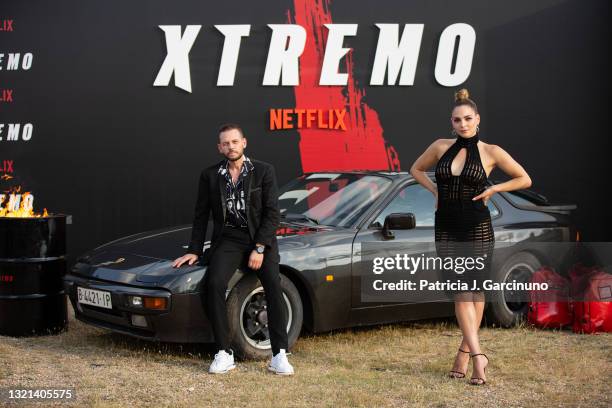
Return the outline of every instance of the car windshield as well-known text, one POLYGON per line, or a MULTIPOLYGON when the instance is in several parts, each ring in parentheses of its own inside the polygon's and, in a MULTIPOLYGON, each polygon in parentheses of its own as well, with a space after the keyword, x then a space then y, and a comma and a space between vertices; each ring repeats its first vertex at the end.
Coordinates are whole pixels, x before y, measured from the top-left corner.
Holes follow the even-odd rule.
POLYGON ((385 177, 376 175, 332 173, 315 173, 304 175, 292 181, 281 188, 279 192, 279 204, 281 215, 284 219, 297 220, 308 223, 346 227, 353 224, 391 184, 391 180, 385 177))

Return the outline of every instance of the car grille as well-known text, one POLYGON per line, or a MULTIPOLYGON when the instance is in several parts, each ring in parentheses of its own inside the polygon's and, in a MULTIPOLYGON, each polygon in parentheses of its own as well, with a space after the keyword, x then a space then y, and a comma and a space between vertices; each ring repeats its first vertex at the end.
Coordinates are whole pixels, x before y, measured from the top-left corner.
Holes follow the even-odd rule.
POLYGON ((98 313, 106 314, 120 317, 124 317, 124 313, 120 311, 113 309, 109 309, 92 306, 84 304, 81 304, 81 308, 84 310, 91 311, 98 313))
POLYGON ((85 322, 96 326, 101 327, 121 333, 134 335, 146 338, 147 337, 154 337, 155 333, 151 331, 143 329, 115 324, 86 316, 82 314, 78 314, 77 318, 85 322))

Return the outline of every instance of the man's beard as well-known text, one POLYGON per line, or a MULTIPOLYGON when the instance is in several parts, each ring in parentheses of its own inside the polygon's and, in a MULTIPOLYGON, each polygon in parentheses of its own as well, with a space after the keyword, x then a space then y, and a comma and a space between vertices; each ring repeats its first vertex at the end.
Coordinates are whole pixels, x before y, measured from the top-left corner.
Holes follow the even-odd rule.
MULTIPOLYGON (((231 152, 226 155, 225 154, 226 159, 230 161, 234 162, 241 159, 243 157, 243 153, 240 153, 237 157, 233 158, 228 156, 231 152)), ((236 153, 238 152, 234 152, 232 153, 236 153)))

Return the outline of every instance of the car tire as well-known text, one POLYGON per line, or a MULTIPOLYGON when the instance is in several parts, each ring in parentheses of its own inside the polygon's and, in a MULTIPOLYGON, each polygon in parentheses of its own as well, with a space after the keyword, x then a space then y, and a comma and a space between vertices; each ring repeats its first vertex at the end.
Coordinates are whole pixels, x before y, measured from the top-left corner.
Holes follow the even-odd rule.
MULTIPOLYGON (((495 291, 487 293, 487 299, 488 303, 486 313, 487 323, 504 327, 512 327, 524 321, 527 313, 528 303, 522 295, 519 301, 511 302, 512 293, 508 291, 495 291)), ((494 282, 503 282, 515 280, 519 281, 529 281, 534 272, 541 268, 541 263, 537 257, 527 252, 520 252, 510 256, 503 264, 502 266, 493 272, 492 278, 494 282)))
MULTIPOLYGON (((254 274, 247 274, 240 280, 232 290, 227 299, 227 305, 230 331, 231 347, 237 357, 244 359, 262 359, 271 357, 271 348, 267 329, 263 327, 267 322, 267 316, 262 318, 262 312, 265 312, 265 295, 261 283, 254 274)), ((302 328, 303 318, 303 305, 299 292, 290 279, 281 274, 280 278, 286 309, 288 340, 289 350, 298 338, 302 328)))

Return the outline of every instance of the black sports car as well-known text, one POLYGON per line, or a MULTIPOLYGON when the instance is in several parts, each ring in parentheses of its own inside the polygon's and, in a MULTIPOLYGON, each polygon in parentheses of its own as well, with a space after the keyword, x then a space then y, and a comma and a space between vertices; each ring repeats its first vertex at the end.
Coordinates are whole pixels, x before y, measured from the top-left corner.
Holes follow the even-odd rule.
MULTIPOLYGON (((360 275, 367 257, 362 257, 360 251, 364 244, 391 242, 433 242, 435 205, 433 196, 405 172, 339 172, 306 174, 292 181, 279 190, 279 201, 282 217, 281 225, 277 232, 281 258, 281 279, 287 311, 290 348, 304 327, 315 333, 340 328, 454 315, 451 302, 363 302, 360 275)), ((202 287, 205 283, 206 266, 198 265, 173 268, 170 262, 183 254, 191 236, 191 224, 128 236, 101 246, 81 256, 65 278, 65 288, 79 321, 148 340, 175 342, 213 342, 212 333, 202 305, 202 287)), ((570 221, 573 205, 552 205, 542 196, 528 190, 495 194, 488 203, 497 243, 512 243, 509 249, 494 257, 493 272, 500 281, 525 281, 543 264, 551 264, 546 254, 522 243, 572 241, 577 233, 570 221)), ((253 273, 237 270, 228 286, 227 299, 233 350, 242 357, 257 358, 268 355, 270 346, 267 328, 266 302, 263 290, 253 273)), ((497 298, 487 303, 487 321, 504 326, 516 324, 526 312, 526 302, 514 300, 507 292, 498 292, 497 298)))

